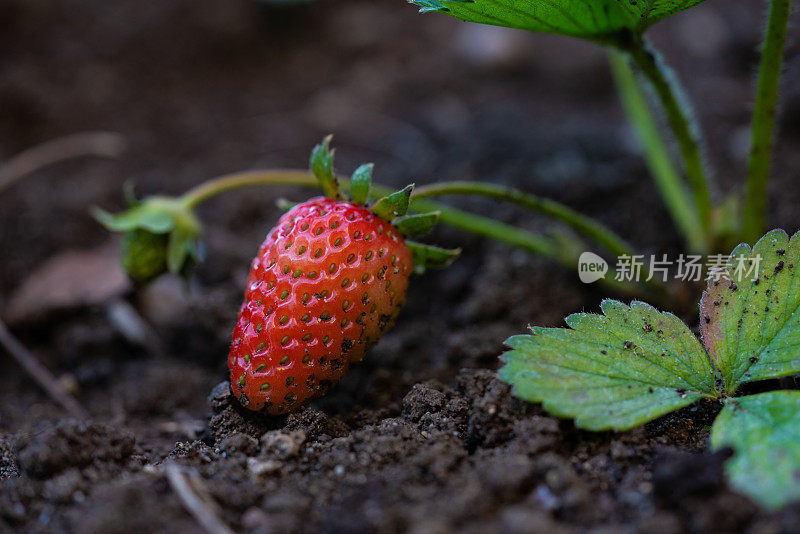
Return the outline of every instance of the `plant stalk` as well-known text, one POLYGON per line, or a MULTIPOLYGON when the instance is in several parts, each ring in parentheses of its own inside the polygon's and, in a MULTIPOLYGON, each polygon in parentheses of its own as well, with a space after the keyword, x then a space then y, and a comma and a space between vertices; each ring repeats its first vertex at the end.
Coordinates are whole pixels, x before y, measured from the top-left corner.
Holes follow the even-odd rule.
POLYGON ((622 104, 642 146, 648 167, 675 224, 684 237, 690 252, 707 253, 709 245, 700 223, 700 219, 690 193, 672 159, 646 97, 634 72, 625 55, 615 49, 609 48, 609 59, 622 104))
POLYGON ((682 100, 682 93, 673 74, 657 53, 642 37, 638 36, 623 50, 629 54, 632 61, 650 82, 664 109, 668 122, 678 143, 688 181, 694 197, 695 208, 699 217, 701 227, 706 237, 706 242, 710 242, 712 205, 710 189, 703 164, 697 128, 691 119, 692 115, 690 108, 682 100))
POLYGON ((595 241, 604 247, 615 256, 630 255, 635 254, 633 247, 611 230, 593 219, 583 215, 560 203, 523 192, 517 189, 491 183, 459 181, 442 182, 416 188, 413 193, 412 199, 419 199, 436 196, 449 195, 476 195, 510 202, 547 216, 564 223, 572 228, 580 234, 595 241))
POLYGON ((182 195, 181 199, 187 208, 193 209, 201 203, 213 197, 225 192, 243 188, 256 186, 279 185, 318 188, 319 184, 315 177, 307 170, 276 169, 263 171, 259 170, 247 171, 225 175, 209 180, 191 189, 182 195))
POLYGON ((774 139, 779 83, 792 0, 772 0, 760 62, 755 103, 751 127, 751 150, 749 159, 745 195, 745 203, 743 227, 743 240, 754 243, 765 231, 767 222, 768 185, 774 139))

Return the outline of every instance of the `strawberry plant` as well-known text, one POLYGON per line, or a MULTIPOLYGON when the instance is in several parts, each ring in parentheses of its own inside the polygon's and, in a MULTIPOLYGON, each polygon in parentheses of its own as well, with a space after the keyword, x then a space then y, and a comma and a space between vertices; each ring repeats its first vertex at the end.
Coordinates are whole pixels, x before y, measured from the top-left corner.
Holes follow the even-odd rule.
MULTIPOLYGON (((227 191, 251 186, 284 185, 321 188, 325 196, 292 205, 264 241, 252 264, 228 359, 231 389, 244 407, 270 414, 290 412, 320 395, 346 373, 351 362, 359 361, 392 323, 403 304, 411 273, 451 262, 457 252, 405 241, 405 237, 426 233, 437 222, 493 239, 572 267, 589 247, 616 257, 633 256, 636 251, 612 230, 560 203, 505 186, 478 182, 442 182, 395 192, 372 182, 372 165, 362 165, 349 178, 336 175, 328 137, 311 152, 311 172, 272 170, 244 172, 212 179, 176 198, 161 196, 131 201, 129 210, 115 215, 97 209, 95 216, 111 230, 124 232, 123 265, 132 279, 145 283, 168 271, 186 275, 202 257, 202 225, 193 211, 199 204, 227 191), (515 204, 567 227, 541 235, 430 200, 444 195, 475 195, 515 204)), ((800 496, 800 450, 795 445, 800 434, 800 392, 782 390, 743 396, 740 387, 748 382, 789 376, 800 371, 798 315, 800 292, 794 276, 800 257, 800 237, 773 230, 751 248, 740 244, 729 257, 730 267, 709 283, 700 303, 702 344, 678 317, 636 300, 629 306, 613 300, 602 302, 603 315, 580 313, 567 318, 569 329, 533 328, 531 334, 511 338, 500 375, 522 397, 589 430, 626 430, 698 401, 723 405, 710 435, 713 448, 732 446, 735 452, 726 467, 732 483, 767 507, 777 507, 800 496)), ((622 103, 640 139, 656 185, 689 251, 710 254, 741 240, 753 241, 766 230, 767 190, 779 79, 791 1, 772 0, 761 59, 752 123, 752 145, 744 193, 717 195, 710 181, 700 132, 675 78, 644 34, 652 24, 699 4, 703 0, 646 0, 639 2, 568 0, 411 0, 424 12, 440 12, 463 20, 584 39, 607 47, 622 103), (677 145, 681 170, 673 162, 647 93, 655 94, 677 145)), ((640 279, 601 278, 601 283, 616 293, 643 295, 663 301, 677 292, 647 273, 640 279)))
POLYGON ((601 306, 603 314, 579 313, 565 318, 569 329, 532 327, 530 334, 515 336, 506 341, 511 350, 503 354, 500 377, 512 385, 518 397, 540 404, 553 415, 574 419, 576 425, 589 430, 626 430, 696 402, 719 402, 723 407, 711 430, 712 448, 733 447, 734 453, 725 466, 732 484, 770 509, 800 498, 800 392, 784 390, 742 396, 740 390, 745 383, 789 376, 800 372, 800 250, 800 231, 790 239, 783 230, 772 230, 751 247, 742 243, 732 251, 725 268, 710 279, 700 301, 701 342, 680 319, 637 300, 629 305, 606 299, 601 306))
POLYGON ((699 128, 677 78, 645 36, 646 30, 656 22, 700 4, 705 0, 644 0, 638 1, 594 0, 411 0, 423 13, 438 12, 466 21, 555 34, 592 41, 609 49, 611 63, 623 104, 643 146, 648 165, 667 208, 691 251, 703 253, 724 249, 741 240, 753 241, 766 231, 767 191, 779 78, 790 9, 791 0, 772 0, 760 64, 751 130, 751 148, 744 194, 715 197, 702 151, 703 144, 699 128), (677 143, 686 181, 675 167, 643 90, 646 83, 658 99, 677 143))

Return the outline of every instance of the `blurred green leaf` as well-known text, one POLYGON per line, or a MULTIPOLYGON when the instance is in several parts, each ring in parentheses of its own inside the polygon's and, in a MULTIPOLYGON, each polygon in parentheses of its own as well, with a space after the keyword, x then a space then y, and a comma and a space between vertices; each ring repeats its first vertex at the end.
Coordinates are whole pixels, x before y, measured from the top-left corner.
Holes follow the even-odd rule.
POLYGON ((702 0, 494 0, 414 0, 410 2, 420 7, 420 12, 441 12, 466 21, 576 37, 606 43, 619 41, 621 32, 627 31, 639 33, 654 23, 671 15, 700 4, 702 0))
POLYGON ((775 509, 793 501, 800 500, 800 391, 776 391, 739 398, 730 398, 712 426, 711 444, 714 449, 730 446, 734 449, 734 456, 725 464, 726 474, 737 489, 753 498, 766 508, 775 509))
POLYGON ((167 266, 170 272, 175 273, 181 272, 186 261, 191 247, 191 242, 196 238, 191 233, 177 227, 170 235, 167 251, 167 266))
POLYGON ((92 213, 96 220, 112 231, 126 232, 139 228, 145 229, 154 233, 165 233, 171 230, 174 224, 174 216, 171 211, 158 209, 152 205, 147 203, 141 203, 124 212, 117 214, 112 214, 98 208, 93 208, 92 213))

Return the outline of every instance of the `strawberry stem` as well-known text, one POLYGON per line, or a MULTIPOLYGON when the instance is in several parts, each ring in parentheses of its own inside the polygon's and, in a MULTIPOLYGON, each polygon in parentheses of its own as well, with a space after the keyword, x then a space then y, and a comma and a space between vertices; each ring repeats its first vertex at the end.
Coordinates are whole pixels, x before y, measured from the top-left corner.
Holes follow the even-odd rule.
POLYGON ((442 182, 419 187, 414 192, 411 198, 415 201, 422 198, 445 195, 474 195, 497 199, 513 203, 560 221, 569 226, 582 235, 593 240, 604 247, 615 256, 634 255, 634 248, 615 233, 597 221, 581 214, 562 204, 552 200, 525 193, 517 189, 495 184, 476 182, 454 181, 452 182, 442 182))
POLYGON ((315 177, 306 170, 274 170, 260 171, 257 170, 231 174, 212 179, 193 188, 182 195, 181 200, 185 206, 191 209, 203 202, 222 193, 247 187, 273 185, 281 185, 317 188, 319 184, 315 177))
MULTIPOLYGON (((471 233, 489 238, 555 261, 568 269, 575 269, 578 265, 578 254, 572 254, 574 250, 587 250, 584 244, 576 239, 572 238, 569 246, 563 246, 563 240, 568 238, 561 236, 562 242, 547 236, 537 234, 485 217, 476 215, 425 199, 420 199, 412 202, 413 211, 429 212, 439 211, 439 222, 471 233)), ((635 283, 616 280, 613 275, 600 279, 600 283, 611 291, 629 295, 650 295, 654 298, 664 294, 664 287, 655 277, 648 281, 635 283)))
POLYGON ((626 55, 614 49, 609 49, 609 58, 611 67, 623 107, 638 137, 647 164, 654 181, 675 224, 685 238, 688 248, 693 252, 708 252, 710 236, 703 230, 695 203, 679 169, 673 162, 671 152, 647 95, 646 81, 637 76, 626 55))
POLYGON ((755 104, 751 127, 751 149, 748 166, 743 227, 743 240, 754 241, 764 233, 767 223, 768 187, 770 167, 773 148, 778 91, 788 24, 791 12, 791 0, 772 0, 760 63, 755 104))
POLYGON ((701 227, 705 235, 709 236, 711 231, 712 197, 701 148, 701 138, 699 127, 678 83, 677 78, 654 49, 640 36, 638 36, 620 50, 627 53, 633 64, 637 66, 651 85, 661 103, 669 125, 673 132, 684 164, 686 176, 695 201, 695 208, 700 220, 701 227))

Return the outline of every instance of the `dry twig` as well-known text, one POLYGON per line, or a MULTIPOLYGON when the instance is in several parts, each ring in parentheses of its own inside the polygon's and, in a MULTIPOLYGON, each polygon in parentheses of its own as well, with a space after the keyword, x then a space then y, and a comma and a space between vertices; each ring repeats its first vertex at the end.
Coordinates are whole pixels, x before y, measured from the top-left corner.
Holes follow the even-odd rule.
POLYGON ((89 419, 88 414, 75 399, 64 390, 47 368, 42 365, 11 333, 4 323, 0 320, 0 343, 8 352, 39 385, 56 401, 60 404, 74 417, 78 419, 89 419))
POLYGON ((0 194, 25 176, 42 168, 62 161, 79 157, 90 156, 109 158, 117 158, 126 150, 127 142, 119 133, 102 132, 87 132, 72 134, 46 142, 26 150, 0 165, 0 194))
POLYGON ((166 464, 166 475, 171 487, 187 510, 204 529, 210 534, 233 534, 232 530, 219 518, 215 510, 216 504, 202 485, 201 481, 194 471, 187 472, 173 462, 166 464))

